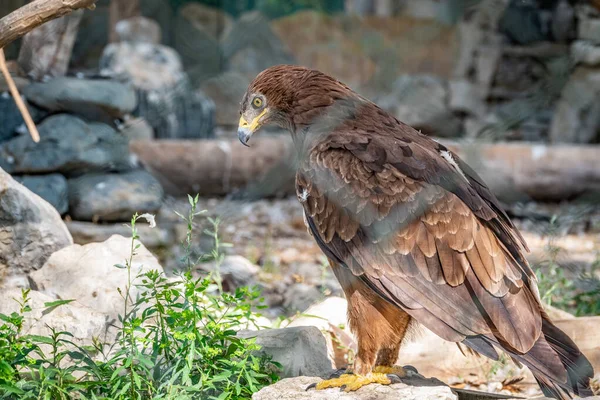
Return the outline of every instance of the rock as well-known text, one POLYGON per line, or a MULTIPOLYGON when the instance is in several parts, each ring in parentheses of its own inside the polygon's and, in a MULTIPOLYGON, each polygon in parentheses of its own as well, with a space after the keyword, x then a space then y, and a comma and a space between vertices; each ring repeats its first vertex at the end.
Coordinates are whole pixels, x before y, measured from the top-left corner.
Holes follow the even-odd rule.
MULTIPOLYGON (((122 223, 106 224, 96 224, 91 222, 75 221, 67 221, 66 225, 73 238, 74 243, 81 245, 98 242, 102 242, 114 235, 118 235, 125 236, 130 235, 130 228, 122 223)), ((176 243, 172 230, 168 228, 164 228, 158 223, 156 227, 152 228, 144 224, 136 226, 140 238, 140 242, 149 249, 165 248, 176 243)))
POLYGON ((177 17, 174 32, 174 46, 181 58, 184 66, 195 86, 207 79, 216 75, 224 69, 224 61, 219 42, 220 30, 213 25, 220 19, 224 21, 228 20, 225 14, 218 10, 214 11, 215 15, 221 16, 212 22, 207 22, 206 17, 215 9, 196 3, 192 3, 181 8, 177 17))
POLYGON ((141 14, 145 17, 157 22, 161 28, 162 38, 161 43, 163 44, 172 45, 173 41, 173 26, 175 21, 173 13, 173 9, 169 3, 162 0, 145 0, 140 2, 141 14))
POLYGON ((500 20, 500 31, 505 34, 512 40, 517 43, 524 45, 541 41, 548 39, 549 35, 549 27, 542 15, 542 11, 535 0, 511 0, 500 20))
MULTIPOLYGON (((88 307, 98 312, 108 314, 111 319, 118 320, 118 315, 123 313, 124 301, 117 289, 124 291, 128 281, 128 273, 126 269, 114 267, 118 264, 122 265, 130 258, 131 248, 131 238, 115 235, 104 242, 84 245, 72 245, 54 253, 41 268, 30 275, 32 286, 37 290, 55 299, 76 299, 78 303, 88 307)), ((131 298, 135 299, 140 294, 140 290, 135 284, 140 282, 139 275, 152 270, 162 273, 162 268, 155 257, 141 244, 133 258, 131 272, 132 281, 131 292, 131 298)))
POLYGON ((590 143, 597 139, 600 132, 600 74, 597 70, 578 67, 572 74, 563 89, 554 114, 549 135, 552 143, 590 143))
POLYGON ((123 42, 110 44, 105 50, 100 63, 101 74, 105 76, 118 76, 129 81, 137 91, 139 104, 135 114, 145 118, 154 130, 157 138, 203 138, 212 137, 213 127, 214 104, 205 96, 192 90, 188 77, 184 72, 179 55, 171 48, 165 46, 142 43, 123 42))
MULTIPOLYGON (((25 314, 24 325, 23 329, 27 334, 47 336, 51 335, 51 327, 58 332, 64 331, 73 336, 68 339, 79 345, 92 345, 92 338, 97 338, 104 343, 113 343, 116 333, 114 326, 115 321, 111 321, 108 315, 82 305, 78 301, 58 306, 47 313, 45 303, 56 301, 56 298, 37 291, 30 291, 28 295, 31 311, 25 314)), ((9 315, 13 312, 19 312, 19 304, 12 299, 22 299, 21 290, 12 289, 2 293, 4 301, 0 302, 0 314, 9 315)))
MULTIPOLYGON (((71 69, 95 70, 103 50, 108 43, 109 33, 109 2, 107 1, 98 1, 94 10, 84 9, 83 17, 80 23, 72 53, 70 64, 71 69)), ((149 0, 147 0, 141 3, 145 3, 149 0)))
POLYGON ((281 41, 276 33, 271 29, 269 21, 258 11, 244 13, 223 35, 222 46, 223 55, 228 63, 228 69, 242 74, 251 80, 261 71, 271 66, 281 64, 295 64, 294 59, 281 41))
MULTIPOLYGON (((17 131, 20 126, 25 124, 21 114, 9 92, 4 92, 0 94, 0 114, 2 117, 2 124, 0 124, 0 142, 10 139, 17 136, 17 131)), ((46 115, 47 113, 31 105, 26 103, 31 116, 35 123, 40 122, 46 115)))
POLYGON ((233 24, 233 18, 226 12, 218 8, 212 7, 198 3, 189 3, 179 8, 179 15, 188 22, 196 29, 204 32, 210 35, 216 40, 221 40, 223 33, 229 31, 233 24))
POLYGON ((600 18, 586 18, 584 19, 580 19, 578 25, 578 33, 577 35, 578 39, 586 40, 591 42, 595 44, 600 44, 600 18))
POLYGON ((43 121, 38 127, 41 139, 39 143, 34 143, 28 135, 17 137, 0 145, 0 166, 10 173, 25 174, 38 174, 59 172, 68 176, 74 173, 80 174, 87 171, 126 170, 130 168, 128 141, 108 125, 97 123, 87 123, 81 119, 67 114, 59 114, 50 117, 43 121))
POLYGON ((304 376, 299 377, 284 379, 270 386, 264 388, 252 395, 252 400, 286 400, 313 399, 317 398, 323 400, 384 400, 391 399, 414 400, 458 400, 458 396, 453 393, 451 388, 439 382, 437 386, 431 386, 431 384, 424 384, 412 386, 402 383, 390 385, 369 384, 356 391, 347 393, 337 388, 332 388, 316 392, 313 390, 306 391, 306 387, 321 380, 319 378, 304 376))
POLYGON ((347 302, 344 298, 338 297, 329 297, 321 302, 313 305, 307 309, 300 316, 293 318, 287 327, 308 326, 313 326, 319 329, 324 335, 327 345, 327 353, 328 357, 332 362, 335 368, 344 368, 348 363, 348 351, 356 351, 356 347, 353 336, 350 330, 347 319, 347 302))
POLYGON ((98 115, 106 115, 112 118, 117 118, 133 111, 136 106, 136 94, 130 87, 119 82, 108 80, 97 80, 60 77, 44 83, 33 83, 23 89, 22 93, 28 100, 38 106, 54 112, 62 111, 82 114, 96 120, 98 115))
POLYGON ((449 82, 449 106, 452 111, 464 113, 471 116, 477 116, 481 117, 485 115, 486 109, 485 96, 482 90, 476 85, 466 80, 453 80, 449 82))
POLYGON ((332 366, 327 357, 327 350, 325 340, 319 330, 314 327, 295 327, 293 328, 273 329, 258 331, 239 331, 238 336, 245 338, 256 337, 256 343, 262 347, 260 351, 272 356, 273 360, 282 364, 281 377, 294 377, 302 375, 325 377, 329 375, 332 371, 332 366))
POLYGON ((69 198, 70 214, 74 219, 86 221, 129 221, 134 213, 154 213, 160 208, 163 196, 163 189, 156 179, 146 171, 136 170, 120 174, 89 174, 69 180, 69 198))
POLYGON ((73 243, 71 236, 56 210, 52 206, 17 182, 7 173, 0 169, 0 287, 8 280, 13 280, 41 267, 51 254, 73 243))
POLYGON ((200 87, 203 92, 215 103, 215 120, 217 125, 237 126, 239 119, 239 106, 240 100, 246 91, 250 82, 248 78, 237 72, 226 72, 217 76, 204 81, 200 87))
POLYGON ((573 6, 566 0, 560 0, 556 5, 553 11, 551 27, 553 39, 559 42, 564 42, 571 38, 574 34, 576 22, 575 19, 575 11, 573 6))
POLYGON ((143 118, 130 118, 125 121, 122 126, 119 127, 119 133, 129 140, 150 140, 154 139, 154 131, 151 125, 143 118))
POLYGON ((155 44, 159 44, 161 40, 161 29, 159 23, 144 17, 138 16, 118 21, 115 26, 115 31, 119 41, 124 42, 134 42, 155 44))
MULTIPOLYGON (((221 277, 224 290, 233 292, 236 288, 244 286, 251 286, 255 284, 255 278, 260 271, 259 267, 248 260, 244 257, 237 255, 231 255, 225 257, 219 267, 219 270, 221 277)), ((199 264, 198 267, 201 271, 208 272, 214 272, 216 269, 216 265, 215 261, 210 263, 199 264)))
POLYGON ((290 286, 284 294, 284 302, 283 306, 287 309, 294 312, 297 311, 303 312, 313 304, 323 297, 322 293, 317 288, 313 286, 302 283, 297 283, 290 286))
POLYGON ((578 40, 579 41, 574 41, 571 45, 571 56, 575 62, 578 62, 590 66, 596 66, 600 65, 600 45, 596 45, 591 42, 578 40))
POLYGON ((452 137, 458 135, 461 131, 461 121, 453 115, 448 107, 449 93, 445 83, 437 77, 427 75, 413 76, 405 75, 400 77, 394 82, 391 93, 378 100, 378 104, 403 122, 427 134, 445 137, 452 137))
POLYGON ((273 30, 290 51, 298 64, 308 66, 333 76, 356 90, 370 81, 375 74, 377 66, 366 51, 361 45, 360 41, 350 37, 344 29, 343 25, 333 17, 316 11, 300 11, 286 17, 275 20, 272 24, 273 30), (348 68, 349 64, 353 68, 348 68))
POLYGON ((17 181, 55 207, 61 215, 66 213, 68 209, 68 193, 67 180, 63 175, 57 174, 50 174, 46 175, 15 176, 15 180, 17 181))

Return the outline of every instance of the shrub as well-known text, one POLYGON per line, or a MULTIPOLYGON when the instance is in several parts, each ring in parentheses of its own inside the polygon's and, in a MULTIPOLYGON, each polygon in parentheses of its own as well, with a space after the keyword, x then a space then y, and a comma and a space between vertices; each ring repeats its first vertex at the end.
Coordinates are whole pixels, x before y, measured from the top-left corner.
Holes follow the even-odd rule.
MULTIPOLYGON (((233 293, 222 293, 218 275, 194 278, 190 268, 195 262, 190 260, 193 225, 198 198, 189 197, 191 209, 187 216, 180 215, 188 225, 188 234, 183 244, 185 251, 184 263, 189 267, 176 279, 169 279, 154 270, 137 277, 131 277, 131 264, 139 245, 136 224, 143 217, 154 223, 151 215, 134 216, 131 221, 131 257, 118 267, 127 269, 129 278, 125 290, 119 290, 123 299, 124 309, 115 343, 105 344, 94 338, 93 346, 83 347, 71 342, 71 333, 52 330, 49 336, 24 335, 22 331, 26 315, 30 311, 28 290, 24 290, 19 301, 20 311, 9 316, 0 314, 0 398, 9 399, 243 399, 276 380, 279 365, 257 351, 259 347, 253 339, 244 339, 236 337, 236 331, 256 324, 257 313, 253 310, 262 307, 259 291, 252 288, 239 288, 233 293), (138 278, 142 282, 136 286, 142 289, 138 298, 132 299, 130 293, 132 282, 138 278)), ((212 219, 217 246, 210 256, 216 260, 217 266, 222 258, 217 235, 218 221, 212 219)), ((61 301, 46 304, 48 311, 67 302, 61 301)))

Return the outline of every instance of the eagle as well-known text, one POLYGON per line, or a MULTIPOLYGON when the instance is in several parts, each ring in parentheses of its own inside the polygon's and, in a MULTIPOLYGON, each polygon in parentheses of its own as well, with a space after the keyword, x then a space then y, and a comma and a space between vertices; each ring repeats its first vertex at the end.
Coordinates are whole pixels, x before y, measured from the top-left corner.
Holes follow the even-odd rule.
POLYGON ((571 393, 582 396, 591 395, 590 382, 594 372, 590 363, 571 339, 554 325, 542 307, 535 276, 524 255, 527 245, 495 197, 477 173, 446 147, 402 122, 331 76, 302 66, 278 65, 264 70, 250 84, 241 102, 238 138, 246 147, 253 134, 262 126, 272 124, 289 131, 292 136, 295 158, 297 196, 302 206, 308 230, 326 257, 347 298, 349 325, 357 340, 357 352, 352 371, 316 383, 317 390, 336 386, 350 392, 370 383, 391 384, 408 372, 397 365, 400 348, 412 323, 421 324, 445 340, 460 343, 476 353, 498 361, 498 350, 504 351, 517 363, 526 365, 532 372, 545 395, 560 399, 571 399, 571 393))

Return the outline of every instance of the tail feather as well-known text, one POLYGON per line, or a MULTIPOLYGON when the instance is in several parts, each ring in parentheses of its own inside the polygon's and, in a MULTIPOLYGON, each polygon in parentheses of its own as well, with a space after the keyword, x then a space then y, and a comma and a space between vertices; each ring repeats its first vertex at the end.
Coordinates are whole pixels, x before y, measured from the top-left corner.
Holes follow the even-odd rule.
MULTIPOLYGON (((571 399, 571 393, 584 397, 593 395, 589 384, 594 374, 593 368, 589 361, 581 352, 574 342, 563 332, 544 317, 542 324, 542 335, 530 350, 524 354, 520 354, 509 351, 493 337, 479 337, 489 343, 503 348, 514 360, 527 366, 533 374, 541 388, 545 396, 563 400, 571 399)), ((464 344, 471 347, 467 339, 464 344)))

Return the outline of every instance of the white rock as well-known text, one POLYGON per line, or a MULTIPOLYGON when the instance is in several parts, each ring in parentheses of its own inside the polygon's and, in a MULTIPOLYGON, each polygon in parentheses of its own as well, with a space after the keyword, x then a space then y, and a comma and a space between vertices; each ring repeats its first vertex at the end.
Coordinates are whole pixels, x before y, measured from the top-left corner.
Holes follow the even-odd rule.
MULTIPOLYGON (((80 303, 97 311, 108 314, 112 318, 117 319, 118 315, 123 313, 124 302, 117 289, 124 291, 128 281, 127 270, 115 267, 116 264, 125 265, 125 261, 130 258, 131 244, 131 239, 118 235, 114 235, 104 242, 84 245, 72 245, 53 254, 41 269, 31 274, 32 285, 38 290, 55 299, 75 299, 80 303)), ((131 275, 133 282, 131 293, 133 299, 141 292, 135 286, 137 276, 151 270, 164 271, 157 260, 144 246, 140 245, 132 261, 131 275)))
POLYGON ((571 55, 574 60, 583 64, 591 66, 595 66, 600 65, 600 46, 590 42, 586 41, 579 40, 573 42, 571 46, 571 55))
POLYGON ((291 311, 298 311, 303 312, 313 304, 322 299, 323 295, 316 287, 303 283, 295 283, 287 289, 284 295, 284 307, 291 311))
POLYGON ((21 287, 26 286, 24 278, 26 274, 33 270, 40 268, 52 253, 73 243, 71 236, 56 209, 37 195, 18 183, 7 173, 0 169, 0 287, 16 286, 21 287))
POLYGON ((341 391, 337 388, 333 388, 320 391, 316 391, 312 390, 306 391, 307 386, 320 380, 319 378, 302 376, 302 377, 284 379, 271 386, 264 388, 252 396, 252 400, 290 400, 311 399, 334 400, 386 400, 391 399, 414 400, 456 400, 459 398, 446 386, 411 386, 401 383, 391 385, 369 384, 354 392, 348 393, 341 391))
MULTIPOLYGON (((111 343, 114 339, 116 331, 111 325, 115 323, 107 315, 87 307, 76 301, 71 303, 59 306, 48 312, 43 313, 47 308, 44 304, 57 300, 38 291, 32 291, 29 293, 31 312, 25 313, 24 334, 49 336, 51 327, 58 331, 66 331, 72 334, 71 340, 80 345, 91 344, 93 337, 98 338, 103 342, 111 343)), ((18 312, 20 307, 16 300, 21 300, 21 290, 12 289, 2 293, 3 300, 0 304, 0 313, 8 315, 13 312, 18 312)))
POLYGON ((246 338, 252 337, 256 337, 256 342, 262 347, 261 351, 272 356, 274 361, 279 362, 282 366, 282 377, 291 377, 303 375, 326 377, 333 371, 331 363, 327 357, 327 350, 325 340, 321 332, 316 327, 293 327, 295 328, 272 329, 260 331, 239 331, 238 336, 246 338))

